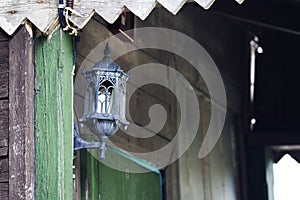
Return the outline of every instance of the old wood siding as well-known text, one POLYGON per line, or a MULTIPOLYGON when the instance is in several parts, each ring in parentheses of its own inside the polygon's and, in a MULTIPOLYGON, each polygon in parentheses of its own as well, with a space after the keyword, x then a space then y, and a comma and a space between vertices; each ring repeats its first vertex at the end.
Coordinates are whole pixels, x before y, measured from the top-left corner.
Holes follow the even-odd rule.
POLYGON ((35 53, 36 71, 36 84, 35 107, 35 153, 36 189, 35 195, 36 199, 50 200, 57 199, 72 199, 72 189, 73 185, 72 176, 72 164, 73 152, 72 143, 73 139, 72 134, 72 71, 73 62, 72 47, 72 39, 60 29, 57 29, 50 37, 41 37, 36 39, 35 53))
POLYGON ((30 28, 23 26, 18 31, 13 37, 9 37, 0 30, 0 200, 11 199, 32 199, 33 189, 33 178, 34 174, 33 159, 34 152, 33 149, 33 115, 34 81, 33 48, 32 38, 30 32, 30 28))
POLYGON ((34 177, 34 143, 33 139, 34 131, 34 75, 33 44, 33 40, 30 26, 25 25, 21 27, 15 35, 10 39, 9 46, 9 199, 33 199, 34 177))
POLYGON ((8 75, 9 66, 8 61, 9 49, 8 51, 9 40, 8 36, 0 29, 0 199, 4 200, 8 199, 8 164, 9 166, 8 159, 8 130, 9 126, 8 107, 8 79, 9 73, 8 75))
MULTIPOLYGON (((194 87, 197 92, 201 117, 197 136, 192 144, 179 160, 180 199, 189 199, 222 200, 228 199, 232 200, 241 199, 240 194, 239 168, 240 166, 239 153, 237 145, 237 140, 239 136, 238 127, 240 112, 240 106, 241 84, 243 80, 241 78, 241 67, 244 63, 243 58, 234 56, 242 49, 248 48, 243 33, 237 28, 225 19, 202 11, 192 6, 186 5, 177 16, 173 16, 161 9, 157 9, 144 21, 136 20, 137 26, 164 27, 179 31, 186 34, 196 40, 202 46, 206 49, 216 64, 222 76, 226 90, 227 102, 227 114, 225 123, 221 135, 213 149, 205 158, 199 159, 199 150, 203 144, 203 138, 206 136, 211 114, 211 103, 201 96, 201 91, 206 91, 205 85, 201 83, 202 78, 196 73, 191 73, 190 67, 176 59, 174 63, 180 73, 184 74, 194 87), (228 38, 234 38, 235 41, 239 41, 234 46, 228 38)), ((173 48, 178 49, 183 48, 175 43, 173 48)), ((172 58, 165 57, 171 61, 172 58)))

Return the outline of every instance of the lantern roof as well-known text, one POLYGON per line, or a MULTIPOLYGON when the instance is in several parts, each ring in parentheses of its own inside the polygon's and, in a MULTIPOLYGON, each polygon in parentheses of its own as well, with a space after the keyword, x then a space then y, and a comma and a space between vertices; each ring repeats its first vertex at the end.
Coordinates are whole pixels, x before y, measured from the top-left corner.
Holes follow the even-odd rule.
POLYGON ((91 71, 106 71, 113 72, 122 71, 120 67, 117 63, 113 62, 113 61, 110 57, 110 49, 108 44, 107 43, 104 52, 104 56, 102 60, 98 62, 92 67, 91 71))

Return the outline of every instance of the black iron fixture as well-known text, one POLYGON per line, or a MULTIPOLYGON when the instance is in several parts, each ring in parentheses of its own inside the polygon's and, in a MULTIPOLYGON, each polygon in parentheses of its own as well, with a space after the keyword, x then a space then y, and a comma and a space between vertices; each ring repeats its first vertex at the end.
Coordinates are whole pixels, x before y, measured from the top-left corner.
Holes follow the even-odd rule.
POLYGON ((110 50, 107 44, 104 51, 104 58, 93 66, 90 70, 83 69, 82 74, 86 79, 84 95, 84 109, 82 118, 79 121, 82 126, 86 126, 99 140, 99 142, 87 142, 80 138, 79 134, 78 127, 74 125, 74 151, 86 148, 99 148, 99 159, 105 159, 105 144, 108 137, 116 133, 121 125, 126 129, 129 124, 125 117, 126 98, 126 83, 128 79, 128 75, 121 69, 119 65, 112 61, 110 57, 110 50))

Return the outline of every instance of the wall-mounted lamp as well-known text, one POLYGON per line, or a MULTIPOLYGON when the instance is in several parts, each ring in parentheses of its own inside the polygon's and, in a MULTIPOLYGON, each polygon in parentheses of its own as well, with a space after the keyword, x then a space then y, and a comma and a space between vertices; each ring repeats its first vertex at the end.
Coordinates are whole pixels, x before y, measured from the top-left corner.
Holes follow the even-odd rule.
POLYGON ((86 148, 99 148, 100 154, 100 159, 105 159, 105 149, 106 151, 105 143, 108 137, 116 133, 118 129, 122 124, 126 130, 128 124, 129 124, 125 117, 126 101, 126 83, 128 79, 128 75, 121 69, 119 65, 112 61, 110 57, 110 50, 107 44, 104 51, 104 58, 93 66, 90 71, 85 69, 81 72, 86 81, 84 95, 84 109, 82 118, 79 121, 82 126, 87 126, 93 134, 94 134, 99 138, 99 142, 88 142, 83 140, 79 136, 77 127, 74 127, 74 151, 86 148))

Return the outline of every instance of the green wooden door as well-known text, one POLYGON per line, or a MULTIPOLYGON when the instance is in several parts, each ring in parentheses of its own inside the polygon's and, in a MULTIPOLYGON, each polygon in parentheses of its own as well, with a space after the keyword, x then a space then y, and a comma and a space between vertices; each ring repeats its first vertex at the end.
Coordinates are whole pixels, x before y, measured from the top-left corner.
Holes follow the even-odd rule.
POLYGON ((161 176, 158 170, 156 171, 150 171, 146 173, 129 173, 140 167, 143 167, 136 162, 108 150, 106 153, 106 159, 109 159, 117 165, 122 163, 122 166, 126 166, 122 172, 111 168, 96 159, 94 155, 97 155, 97 152, 92 152, 95 150, 89 150, 89 153, 85 150, 80 153, 80 171, 81 193, 81 199, 102 200, 161 200, 161 176))

